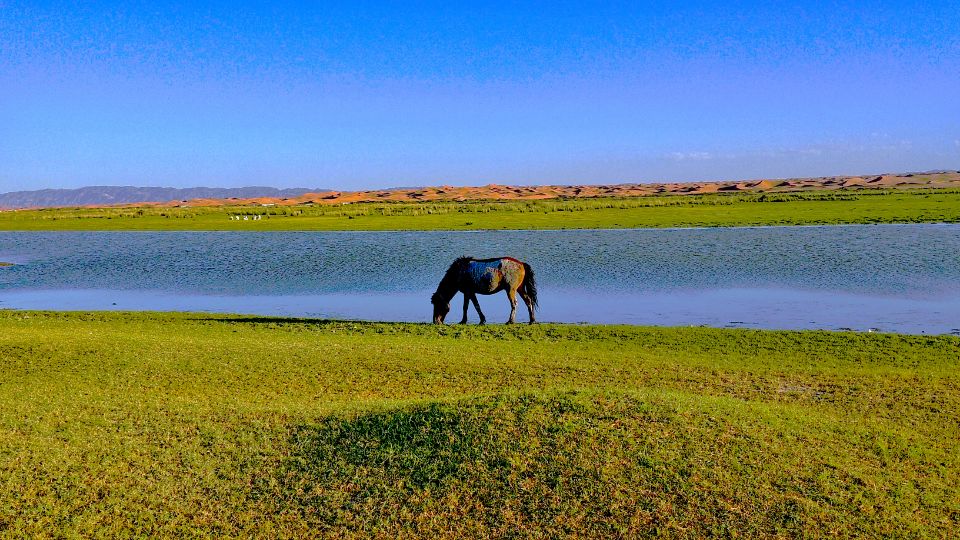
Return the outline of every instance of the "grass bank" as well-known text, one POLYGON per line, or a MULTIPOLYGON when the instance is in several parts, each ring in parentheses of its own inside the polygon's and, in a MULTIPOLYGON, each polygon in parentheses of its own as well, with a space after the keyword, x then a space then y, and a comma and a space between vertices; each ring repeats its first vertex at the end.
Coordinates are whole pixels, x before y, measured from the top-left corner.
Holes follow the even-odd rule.
POLYGON ((838 224, 875 223, 960 222, 960 190, 873 190, 867 191, 816 191, 800 193, 680 195, 646 197, 487 202, 364 203, 337 206, 309 205, 286 207, 236 206, 232 207, 57 209, 0 212, 0 230, 428 230, 609 228, 838 224))
POLYGON ((9 535, 235 535, 359 537, 517 536, 526 537, 630 537, 638 534, 788 536, 816 535, 948 537, 960 530, 960 338, 845 333, 562 325, 466 327, 313 321, 186 314, 1 312, 0 328, 0 531, 9 535))

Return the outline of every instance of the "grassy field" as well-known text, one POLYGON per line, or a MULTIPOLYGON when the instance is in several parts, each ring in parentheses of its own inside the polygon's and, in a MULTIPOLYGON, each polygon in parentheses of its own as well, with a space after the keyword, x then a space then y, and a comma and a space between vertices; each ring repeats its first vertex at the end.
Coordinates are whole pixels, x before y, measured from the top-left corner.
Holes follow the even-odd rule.
POLYGON ((285 207, 244 206, 240 207, 57 209, 0 212, 0 230, 435 230, 613 228, 876 223, 960 222, 960 190, 883 190, 879 191, 816 191, 799 193, 684 195, 626 198, 611 198, 494 202, 365 203, 333 206, 320 205, 285 207), (230 219, 236 216, 250 218, 261 215, 259 220, 230 219))
POLYGON ((184 314, 118 313, 56 313, 0 311, 0 533, 9 536, 157 536, 232 535, 356 537, 622 537, 658 533, 674 536, 840 536, 956 537, 960 530, 960 338, 847 333, 561 325, 465 327, 315 321, 184 314))

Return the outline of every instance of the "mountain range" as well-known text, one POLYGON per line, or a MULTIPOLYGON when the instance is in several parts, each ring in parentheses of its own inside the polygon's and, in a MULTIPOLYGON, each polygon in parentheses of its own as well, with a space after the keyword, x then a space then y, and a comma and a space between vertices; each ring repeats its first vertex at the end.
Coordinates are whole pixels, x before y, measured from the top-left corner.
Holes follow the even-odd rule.
POLYGON ((300 196, 306 193, 330 191, 322 188, 292 188, 280 189, 272 187, 257 186, 234 188, 212 188, 204 187, 182 188, 160 187, 108 186, 91 186, 74 189, 49 189, 0 193, 0 209, 86 206, 91 205, 99 206, 129 203, 183 201, 202 198, 221 199, 237 198, 242 199, 264 197, 279 198, 300 196))

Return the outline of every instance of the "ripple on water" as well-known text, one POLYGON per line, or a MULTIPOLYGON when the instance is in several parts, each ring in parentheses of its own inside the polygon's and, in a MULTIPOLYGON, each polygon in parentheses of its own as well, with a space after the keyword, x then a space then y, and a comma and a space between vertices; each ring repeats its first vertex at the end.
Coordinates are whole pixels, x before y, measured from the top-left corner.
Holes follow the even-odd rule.
MULTIPOLYGON (((877 309, 862 302, 864 298, 891 300, 901 312, 892 319, 885 312, 861 322, 884 331, 902 323, 897 317, 952 317, 937 301, 960 297, 960 225, 926 225, 610 230, 421 232, 112 232, 0 233, 0 260, 18 263, 0 272, 0 289, 8 299, 31 291, 72 290, 151 291, 178 298, 227 297, 292 297, 314 295, 357 297, 353 306, 337 304, 344 315, 367 313, 363 304, 384 305, 384 296, 417 298, 416 303, 397 312, 419 314, 422 293, 432 290, 453 258, 465 254, 483 257, 510 255, 532 263, 545 296, 544 315, 548 320, 552 303, 556 320, 603 322, 667 322, 755 327, 783 327, 786 314, 775 305, 792 305, 800 326, 823 323, 826 309, 877 309), (754 306, 754 312, 740 313, 735 305, 710 305, 719 301, 754 306), (803 301, 776 291, 812 293, 803 301), (623 306, 627 298, 638 315, 623 306), (576 296, 581 306, 564 300, 576 296)), ((483 304, 502 305, 505 299, 488 299, 483 304)), ((956 321, 939 331, 947 332, 956 326, 956 321)))

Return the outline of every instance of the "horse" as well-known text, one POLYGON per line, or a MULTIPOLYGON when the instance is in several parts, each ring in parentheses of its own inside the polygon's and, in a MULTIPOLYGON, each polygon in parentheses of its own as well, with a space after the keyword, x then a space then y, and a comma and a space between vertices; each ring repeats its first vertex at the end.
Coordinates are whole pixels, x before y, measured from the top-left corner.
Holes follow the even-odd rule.
POLYGON ((517 306, 517 294, 523 300, 528 310, 530 324, 535 323, 535 310, 537 306, 537 292, 533 270, 530 265, 511 257, 480 259, 465 256, 456 259, 449 267, 431 298, 433 306, 433 323, 442 325, 446 316, 450 310, 450 300, 460 291, 464 296, 462 324, 466 324, 468 307, 471 300, 480 318, 480 324, 484 324, 486 319, 480 308, 476 294, 490 295, 502 291, 506 291, 511 307, 508 324, 514 323, 517 306))

